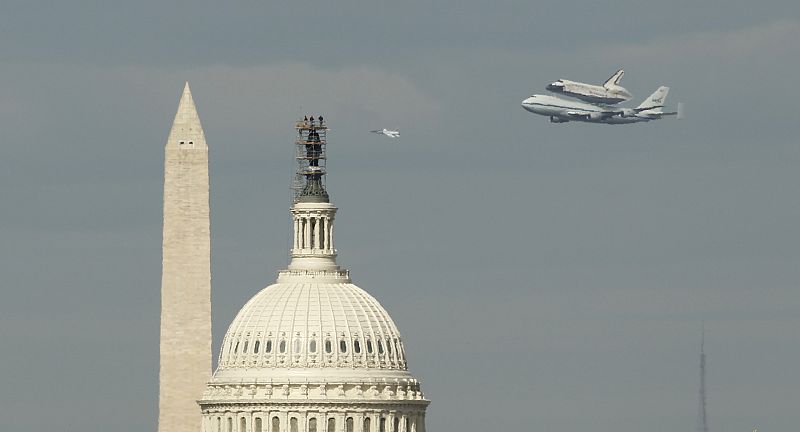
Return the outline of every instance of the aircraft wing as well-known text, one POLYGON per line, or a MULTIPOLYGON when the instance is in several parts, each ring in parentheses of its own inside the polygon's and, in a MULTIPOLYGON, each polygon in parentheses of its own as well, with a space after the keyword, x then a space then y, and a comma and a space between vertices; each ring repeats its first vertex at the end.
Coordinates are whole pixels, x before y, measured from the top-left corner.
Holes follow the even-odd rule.
POLYGON ((618 114, 618 112, 614 111, 587 111, 571 110, 566 112, 568 116, 576 119, 597 120, 608 118, 618 114))
POLYGON ((584 111, 578 111, 570 110, 572 111, 567 111, 566 114, 571 117, 580 118, 587 118, 591 116, 591 113, 584 111))

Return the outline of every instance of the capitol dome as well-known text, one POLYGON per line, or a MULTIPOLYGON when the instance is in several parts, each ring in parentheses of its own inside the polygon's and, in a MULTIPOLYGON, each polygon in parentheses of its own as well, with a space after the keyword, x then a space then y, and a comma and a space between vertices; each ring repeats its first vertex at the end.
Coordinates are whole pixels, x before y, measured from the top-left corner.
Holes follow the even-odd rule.
POLYGON ((219 358, 217 375, 251 373, 250 369, 267 368, 332 368, 373 369, 391 371, 405 371, 406 365, 401 336, 390 316, 374 297, 352 283, 297 283, 274 283, 256 294, 239 312, 226 333, 219 358))
POLYGON ((229 327, 223 340, 217 367, 198 402, 203 412, 203 432, 425 432, 425 411, 429 401, 424 398, 419 382, 407 369, 405 351, 400 333, 387 312, 374 297, 352 283, 348 271, 337 266, 333 232, 336 211, 324 186, 327 126, 311 118, 297 124, 298 135, 296 157, 298 165, 292 214, 294 239, 289 267, 279 272, 276 283, 261 290, 243 306, 229 327))

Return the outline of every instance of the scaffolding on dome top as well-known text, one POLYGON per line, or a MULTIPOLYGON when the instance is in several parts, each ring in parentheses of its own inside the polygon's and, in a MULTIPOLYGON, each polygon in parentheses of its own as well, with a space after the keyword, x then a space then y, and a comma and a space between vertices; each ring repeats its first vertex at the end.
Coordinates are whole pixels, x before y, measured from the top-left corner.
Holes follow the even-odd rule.
POLYGON ((328 127, 322 117, 307 116, 302 120, 296 122, 295 127, 298 133, 295 143, 296 170, 292 184, 293 204, 300 201, 321 202, 327 202, 329 198, 325 186, 326 165, 327 155, 326 148, 328 127))

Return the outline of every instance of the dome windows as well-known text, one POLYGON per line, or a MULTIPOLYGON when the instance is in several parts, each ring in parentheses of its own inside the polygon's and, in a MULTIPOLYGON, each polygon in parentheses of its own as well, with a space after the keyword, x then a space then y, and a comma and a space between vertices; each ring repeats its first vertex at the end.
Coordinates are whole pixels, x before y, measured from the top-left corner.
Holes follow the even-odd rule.
MULTIPOLYGON (((342 367, 406 369, 400 335, 390 317, 374 300, 351 284, 331 284, 330 288, 309 284, 278 284, 268 288, 243 310, 233 324, 222 353, 219 366, 223 368, 260 367, 342 367), (296 314, 291 311, 303 311, 296 314)), ((281 432, 289 432, 288 418, 282 418, 281 432)), ((338 432, 344 432, 344 418, 337 419, 338 432)), ((323 418, 318 425, 318 432, 324 432, 327 418, 323 418)), ((264 431, 268 432, 271 417, 264 419, 264 431)), ((361 420, 354 426, 361 432, 361 420)), ((373 432, 377 432, 378 424, 372 424, 373 432)), ((238 420, 234 418, 234 429, 238 427, 238 420)), ((299 425, 304 432, 308 425, 299 425)), ((248 426, 248 432, 252 432, 253 424, 248 426)))

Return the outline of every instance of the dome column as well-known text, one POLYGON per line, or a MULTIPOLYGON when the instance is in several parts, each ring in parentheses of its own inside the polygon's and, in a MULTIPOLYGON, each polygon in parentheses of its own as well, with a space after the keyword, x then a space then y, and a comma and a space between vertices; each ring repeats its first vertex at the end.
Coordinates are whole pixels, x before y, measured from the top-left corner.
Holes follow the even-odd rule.
POLYGON ((291 251, 292 260, 289 266, 290 271, 299 269, 319 271, 338 270, 339 268, 335 261, 336 255, 333 238, 333 223, 337 209, 332 204, 325 202, 296 202, 291 209, 295 223, 293 247, 291 251))

